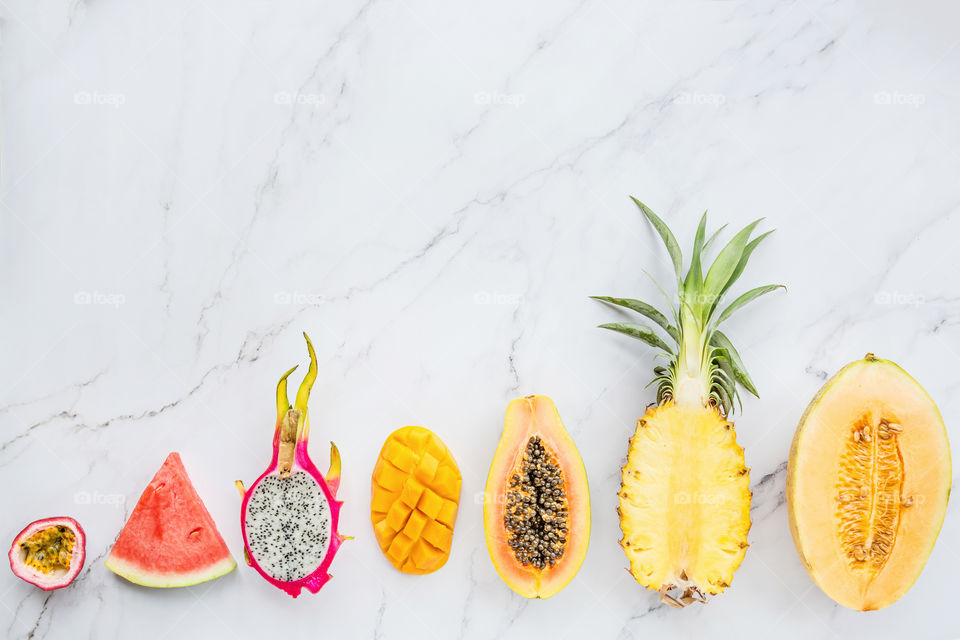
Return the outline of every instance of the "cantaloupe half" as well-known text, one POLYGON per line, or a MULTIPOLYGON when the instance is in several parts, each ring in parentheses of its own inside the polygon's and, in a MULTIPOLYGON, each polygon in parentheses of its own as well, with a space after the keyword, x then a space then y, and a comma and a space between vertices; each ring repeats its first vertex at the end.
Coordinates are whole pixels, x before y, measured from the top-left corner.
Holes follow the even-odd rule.
POLYGON ((937 407, 925 390, 895 363, 869 355, 848 365, 826 383, 804 413, 793 441, 788 465, 786 494, 792 534, 801 559, 817 585, 838 603, 854 610, 868 611, 886 607, 904 595, 917 580, 932 550, 942 524, 951 487, 951 459, 945 427, 937 407))

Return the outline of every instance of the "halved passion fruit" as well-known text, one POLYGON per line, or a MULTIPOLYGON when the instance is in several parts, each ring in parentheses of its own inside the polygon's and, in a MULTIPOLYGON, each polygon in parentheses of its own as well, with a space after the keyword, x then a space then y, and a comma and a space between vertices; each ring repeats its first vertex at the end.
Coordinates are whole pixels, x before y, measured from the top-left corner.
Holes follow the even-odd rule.
POLYGON ((507 408, 505 427, 488 476, 484 499, 484 526, 488 550, 497 572, 514 591, 527 598, 547 598, 557 593, 573 579, 585 558, 590 534, 590 504, 587 478, 581 456, 562 423, 552 400, 545 396, 530 396, 512 401, 507 408))
POLYGON ((69 585, 79 573, 85 561, 85 533, 77 521, 68 517, 54 517, 35 521, 23 529, 15 538, 8 553, 11 569, 16 576, 44 590, 55 590, 69 585))
POLYGON ((865 611, 883 608, 898 600, 917 580, 932 550, 945 516, 951 484, 951 461, 946 431, 938 409, 924 389, 896 364, 870 355, 845 367, 825 384, 806 410, 795 435, 789 461, 786 494, 792 534, 801 559, 814 580, 828 596, 848 608, 865 611))

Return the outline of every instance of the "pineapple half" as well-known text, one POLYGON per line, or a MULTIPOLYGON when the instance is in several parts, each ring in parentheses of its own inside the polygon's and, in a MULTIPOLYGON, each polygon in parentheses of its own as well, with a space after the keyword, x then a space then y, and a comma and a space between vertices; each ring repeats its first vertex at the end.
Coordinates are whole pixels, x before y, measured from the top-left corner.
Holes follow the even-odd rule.
POLYGON ((663 240, 676 272, 679 304, 670 306, 670 317, 640 300, 595 296, 599 300, 635 311, 659 326, 666 339, 647 326, 633 323, 612 323, 599 326, 628 335, 665 352, 668 363, 654 368, 658 400, 638 421, 623 470, 618 509, 623 537, 620 542, 629 560, 631 573, 639 583, 660 593, 661 602, 680 608, 727 589, 746 552, 750 520, 749 470, 745 467, 743 450, 737 443, 733 423, 728 420, 738 399, 737 383, 756 396, 756 389, 732 343, 716 327, 745 304, 783 285, 766 285, 749 290, 719 310, 725 295, 742 273, 750 255, 770 231, 749 239, 760 219, 748 225, 729 241, 703 276, 701 258, 722 229, 705 239, 706 213, 701 219, 696 233, 690 267, 683 276, 681 249, 667 225, 639 200, 633 199, 663 240))

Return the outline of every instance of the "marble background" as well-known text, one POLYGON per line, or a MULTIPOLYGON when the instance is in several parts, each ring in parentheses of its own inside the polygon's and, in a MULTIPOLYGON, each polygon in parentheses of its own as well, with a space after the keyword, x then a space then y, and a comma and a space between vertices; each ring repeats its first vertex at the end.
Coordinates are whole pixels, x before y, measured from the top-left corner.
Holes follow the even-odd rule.
POLYGON ((902 363, 937 399, 955 443, 960 441, 960 294, 958 290, 960 5, 947 2, 633 2, 614 0, 460 3, 410 1, 239 3, 225 1, 1 0, 2 141, 0 188, 0 477, 4 482, 0 538, 8 540, 31 519, 65 512, 80 518, 88 533, 88 565, 72 587, 48 595, 0 571, 0 633, 11 638, 264 637, 281 627, 291 637, 445 638, 598 637, 958 637, 960 624, 951 614, 960 559, 956 503, 919 582, 900 602, 881 612, 860 615, 837 606, 812 583, 793 550, 784 503, 785 462, 798 417, 826 376, 869 350, 902 363), (762 215, 776 232, 755 255, 742 287, 781 281, 790 289, 757 302, 727 326, 761 391, 736 418, 754 490, 752 546, 729 592, 687 612, 668 609, 631 579, 620 547, 615 498, 628 437, 648 401, 652 351, 593 326, 617 315, 586 297, 591 293, 655 298, 644 270, 668 282, 666 254, 627 196, 639 196, 669 220, 686 248, 702 210, 736 227, 762 215), (325 462, 328 439, 338 443, 344 459, 342 530, 355 536, 332 565, 333 580, 319 595, 290 600, 245 566, 219 580, 183 590, 149 590, 124 582, 101 564, 134 501, 169 451, 178 450, 236 557, 242 554, 234 479, 253 480, 268 460, 278 374, 305 358, 302 330, 310 332, 322 360, 312 403, 314 457, 325 462), (582 451, 592 487, 593 535, 585 565, 569 587, 549 601, 526 602, 501 583, 484 548, 479 498, 509 399, 532 393, 550 394, 582 451), (452 555, 446 568, 425 578, 400 575, 382 558, 369 525, 369 476, 384 436, 405 423, 426 425, 444 437, 460 463, 465 482, 452 555))

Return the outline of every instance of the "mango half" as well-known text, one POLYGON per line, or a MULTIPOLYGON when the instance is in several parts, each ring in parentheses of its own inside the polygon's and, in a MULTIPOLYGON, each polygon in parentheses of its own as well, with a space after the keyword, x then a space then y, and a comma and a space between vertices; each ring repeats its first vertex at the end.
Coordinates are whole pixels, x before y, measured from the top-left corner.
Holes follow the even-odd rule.
POLYGON ((372 475, 371 519, 378 545, 396 569, 409 574, 427 574, 441 568, 449 557, 462 480, 456 461, 443 441, 430 430, 417 426, 406 426, 392 433, 386 440, 380 452, 372 475))

